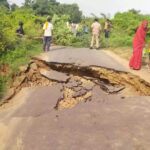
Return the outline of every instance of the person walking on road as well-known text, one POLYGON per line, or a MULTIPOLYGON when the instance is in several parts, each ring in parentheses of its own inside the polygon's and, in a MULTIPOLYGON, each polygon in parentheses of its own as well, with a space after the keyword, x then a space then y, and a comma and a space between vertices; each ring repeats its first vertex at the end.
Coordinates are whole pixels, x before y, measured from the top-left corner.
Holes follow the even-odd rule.
POLYGON ((48 18, 46 23, 44 24, 43 29, 43 50, 45 53, 46 49, 46 44, 47 46, 47 51, 51 50, 50 49, 51 42, 53 34, 53 26, 51 22, 51 20, 52 19, 48 18))
POLYGON ((145 39, 147 31, 149 30, 148 27, 148 21, 143 21, 143 22, 139 28, 138 29, 133 40, 133 55, 130 60, 129 64, 130 68, 136 70, 140 70, 141 68, 142 55, 143 49, 143 48, 148 45, 145 43, 145 39))
POLYGON ((99 41, 101 30, 101 26, 98 21, 98 19, 95 19, 93 24, 91 26, 91 30, 92 36, 90 48, 93 49, 94 48, 94 44, 96 41, 96 49, 99 49, 99 41))

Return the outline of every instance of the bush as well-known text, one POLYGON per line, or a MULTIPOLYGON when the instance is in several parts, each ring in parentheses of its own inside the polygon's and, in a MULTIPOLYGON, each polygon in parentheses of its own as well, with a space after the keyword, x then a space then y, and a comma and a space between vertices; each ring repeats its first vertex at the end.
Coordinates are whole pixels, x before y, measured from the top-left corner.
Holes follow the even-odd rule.
POLYGON ((59 17, 56 15, 55 14, 52 20, 54 27, 54 34, 53 39, 54 43, 61 45, 63 45, 67 46, 72 45, 72 43, 75 38, 72 34, 67 28, 66 23, 69 19, 69 16, 68 15, 64 15, 60 17, 59 17))
POLYGON ((6 90, 5 86, 6 82, 6 79, 4 77, 0 76, 0 100, 2 98, 4 93, 6 90))
POLYGON ((4 53, 5 50, 9 48, 13 48, 15 47, 16 39, 15 33, 14 33, 12 24, 10 20, 10 16, 5 14, 6 13, 4 13, 0 11, 0 17, 1 15, 0 20, 0 54, 4 53))

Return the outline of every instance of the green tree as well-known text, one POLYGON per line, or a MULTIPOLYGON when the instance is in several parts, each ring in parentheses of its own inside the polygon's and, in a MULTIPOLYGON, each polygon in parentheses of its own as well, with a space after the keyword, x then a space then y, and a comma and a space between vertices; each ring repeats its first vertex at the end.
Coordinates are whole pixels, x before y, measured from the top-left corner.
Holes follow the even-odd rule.
MULTIPOLYGON (((66 4, 61 4, 55 0, 34 0, 32 3, 32 7, 36 15, 40 15, 43 16, 48 15, 52 17, 55 14, 60 15, 58 16, 64 15, 65 15, 65 14, 70 16, 71 20, 71 21, 76 23, 81 21, 82 17, 82 13, 79 9, 78 5, 76 4, 70 4, 72 5, 66 4)), ((26 0, 27 5, 29 3, 30 5, 31 0, 26 0)))
POLYGON ((139 10, 131 9, 128 11, 134 14, 140 14, 141 11, 139 10))
POLYGON ((43 15, 48 15, 53 16, 54 15, 57 8, 55 7, 58 6, 58 2, 57 4, 56 0, 34 0, 33 3, 32 7, 35 12, 35 14, 45 16, 43 15))
POLYGON ((9 4, 7 0, 0 0, 0 5, 2 5, 8 8, 9 8, 9 4))
POLYGON ((18 8, 19 8, 15 3, 11 5, 10 8, 13 12, 14 11, 18 8))
POLYGON ((69 10, 70 16, 74 23, 75 22, 77 23, 81 21, 82 17, 82 13, 79 9, 78 5, 76 4, 72 4, 69 10))
POLYGON ((24 6, 28 7, 32 7, 31 6, 33 2, 33 0, 25 0, 24 6))
POLYGON ((82 13, 79 9, 78 5, 76 4, 70 4, 72 5, 66 4, 60 4, 57 10, 57 14, 59 15, 60 14, 64 14, 69 15, 72 22, 77 23, 81 21, 82 17, 82 13))

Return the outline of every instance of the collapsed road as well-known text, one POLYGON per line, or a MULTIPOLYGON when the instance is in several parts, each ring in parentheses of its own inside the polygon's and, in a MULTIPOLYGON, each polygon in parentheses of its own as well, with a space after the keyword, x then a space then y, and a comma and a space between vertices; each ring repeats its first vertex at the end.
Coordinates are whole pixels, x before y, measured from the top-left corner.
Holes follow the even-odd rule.
POLYGON ((98 51, 86 49, 64 48, 56 49, 39 57, 33 57, 31 62, 26 66, 20 68, 20 74, 14 75, 12 84, 8 93, 1 102, 0 121, 0 149, 3 150, 56 150, 74 150, 78 149, 87 150, 95 149, 114 150, 124 150, 128 149, 139 150, 148 150, 150 145, 149 142, 150 136, 149 132, 150 120, 150 83, 149 83, 137 76, 128 72, 129 71, 119 64, 112 58, 103 51, 98 51))

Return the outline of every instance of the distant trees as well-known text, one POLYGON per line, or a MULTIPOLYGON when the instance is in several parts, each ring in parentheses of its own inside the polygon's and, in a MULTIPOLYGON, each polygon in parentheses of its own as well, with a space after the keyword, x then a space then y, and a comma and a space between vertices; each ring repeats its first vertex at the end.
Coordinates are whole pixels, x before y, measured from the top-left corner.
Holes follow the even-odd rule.
POLYGON ((44 16, 45 15, 51 15, 51 11, 52 12, 50 4, 48 0, 36 0, 35 2, 34 0, 32 7, 35 13, 35 14, 44 16))
POLYGON ((139 10, 131 9, 128 11, 134 14, 140 14, 141 11, 139 10))
POLYGON ((66 14, 69 15, 72 22, 80 22, 82 17, 82 13, 79 9, 78 5, 76 4, 61 4, 55 0, 25 0, 24 7, 29 7, 33 9, 36 15, 40 15, 43 16, 47 15, 52 16, 55 14, 57 14, 59 16, 66 14))
POLYGON ((107 17, 107 15, 103 13, 100 13, 101 16, 106 19, 107 17))
POLYGON ((0 0, 0 5, 2 5, 8 8, 9 8, 9 4, 7 0, 0 0))
POLYGON ((13 11, 14 11, 19 7, 15 4, 11 4, 13 5, 10 5, 10 9, 13 11))
POLYGON ((32 5, 33 1, 34 0, 25 0, 24 6, 29 7, 32 5))
MULTIPOLYGON (((53 17, 54 13, 55 14, 59 16, 65 15, 65 14, 70 16, 70 21, 76 23, 80 22, 82 18, 82 11, 80 11, 79 6, 76 4, 62 4, 58 2, 56 1, 58 0, 25 0, 24 5, 21 7, 24 9, 28 9, 28 8, 32 9, 34 14, 36 15, 45 16, 49 16, 53 17)), ((19 8, 16 4, 9 5, 8 1, 6 0, 0 0, 0 7, 11 9, 13 11, 14 11, 19 8)))
POLYGON ((72 5, 66 4, 60 4, 58 7, 57 13, 58 15, 61 14, 65 14, 69 15, 72 22, 76 23, 80 22, 82 17, 82 13, 79 9, 78 5, 76 4, 70 4, 72 5))

